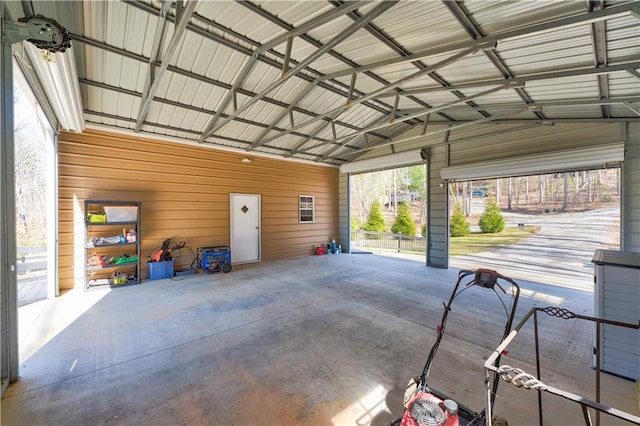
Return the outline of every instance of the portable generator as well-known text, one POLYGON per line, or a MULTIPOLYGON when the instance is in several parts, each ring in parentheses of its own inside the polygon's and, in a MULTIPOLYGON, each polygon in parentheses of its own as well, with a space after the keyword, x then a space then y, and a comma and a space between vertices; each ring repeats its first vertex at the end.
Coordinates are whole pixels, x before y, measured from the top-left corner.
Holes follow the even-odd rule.
POLYGON ((212 273, 221 271, 225 273, 230 272, 232 268, 231 261, 231 254, 228 246, 213 246, 211 247, 202 247, 198 248, 198 256, 200 260, 199 265, 202 270, 212 273))

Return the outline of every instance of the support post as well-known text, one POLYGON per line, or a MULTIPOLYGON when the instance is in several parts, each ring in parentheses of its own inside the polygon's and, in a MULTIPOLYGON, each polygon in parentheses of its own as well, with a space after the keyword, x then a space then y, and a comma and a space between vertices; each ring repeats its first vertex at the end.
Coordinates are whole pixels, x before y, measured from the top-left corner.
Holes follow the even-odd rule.
MULTIPOLYGON (((16 381, 18 377, 18 338, 17 315, 16 237, 15 226, 15 218, 14 127, 12 51, 11 42, 5 38, 3 30, 2 41, 0 45, 1 53, 0 100, 1 98, 0 125, 0 249, 0 374, 1 384, 0 393, 4 393, 9 383, 16 381)), ((0 16, 0 27, 4 27, 5 17, 3 12, 0 16)))

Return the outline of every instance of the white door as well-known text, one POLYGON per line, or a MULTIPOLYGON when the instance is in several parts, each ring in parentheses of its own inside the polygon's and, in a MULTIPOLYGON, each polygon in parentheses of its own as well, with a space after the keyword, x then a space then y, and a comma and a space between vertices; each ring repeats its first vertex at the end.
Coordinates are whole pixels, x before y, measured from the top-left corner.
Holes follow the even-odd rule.
POLYGON ((230 218, 231 236, 230 240, 231 250, 231 259, 233 264, 257 262, 261 261, 260 224, 260 195, 248 194, 230 194, 230 218))

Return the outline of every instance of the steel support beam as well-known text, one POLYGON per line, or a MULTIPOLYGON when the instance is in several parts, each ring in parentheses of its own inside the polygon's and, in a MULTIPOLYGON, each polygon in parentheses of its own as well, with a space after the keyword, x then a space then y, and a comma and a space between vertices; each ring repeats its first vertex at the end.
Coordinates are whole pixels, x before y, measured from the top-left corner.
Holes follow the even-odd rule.
MULTIPOLYGON (((142 112, 142 106, 146 103, 149 98, 150 89, 155 79, 156 71, 156 63, 160 55, 160 49, 166 23, 167 14, 172 4, 172 0, 165 0, 159 13, 151 51, 151 55, 149 59, 148 72, 145 80, 140 109, 138 122, 136 124, 135 131, 139 131, 141 126, 140 116, 142 112)), ((145 120, 143 116, 141 120, 145 120)))
POLYGON ((401 139, 373 145, 367 148, 362 148, 357 151, 346 154, 347 155, 355 155, 374 149, 395 144, 411 141, 426 136, 446 132, 450 132, 457 129, 467 127, 473 125, 491 122, 499 119, 505 117, 521 113, 528 110, 525 108, 503 114, 480 118, 480 119, 464 122, 453 124, 442 128, 401 139))
POLYGON ((263 53, 272 49, 288 40, 301 35, 330 22, 354 10, 363 5, 362 3, 354 1, 350 2, 346 2, 341 5, 326 12, 298 26, 285 33, 273 38, 265 43, 257 49, 257 53, 263 53))
MULTIPOLYGON (((148 58, 136 54, 114 46, 108 45, 102 42, 83 36, 70 33, 72 40, 116 54, 141 62, 148 63, 148 58)), ((168 71, 209 84, 213 86, 223 88, 229 90, 233 89, 230 85, 204 76, 169 65, 168 71)), ((268 103, 284 108, 289 108, 291 105, 285 103, 271 98, 265 97, 263 100, 268 103)), ((314 117, 318 114, 298 107, 293 107, 294 111, 314 117)), ((339 126, 350 128, 357 131, 360 127, 344 122, 336 122, 339 126)), ((255 93, 244 89, 238 89, 237 92, 249 97, 255 96, 255 93)), ((385 138, 382 134, 379 137, 385 138)), ((206 111, 209 113, 212 111, 206 111)))
MULTIPOLYGON (((353 68, 324 75, 322 79, 332 79, 347 76, 354 72, 364 72, 392 65, 411 62, 452 51, 460 50, 482 45, 493 45, 498 42, 544 32, 602 21, 628 15, 629 15, 634 6, 632 3, 609 7, 601 11, 596 11, 550 21, 500 33, 469 41, 454 43, 427 49, 401 57, 396 57, 353 68)), ((442 88, 446 90, 451 88, 442 88)))
MULTIPOLYGON (((531 74, 518 76, 514 81, 518 81, 524 83, 532 81, 536 81, 577 76, 606 74, 615 72, 626 71, 640 67, 640 61, 632 61, 596 68, 576 68, 544 73, 531 74)), ((466 90, 464 89, 492 86, 502 84, 508 81, 503 79, 493 79, 491 80, 482 80, 456 84, 449 87, 431 87, 411 89, 403 91, 402 95, 415 94, 419 94, 455 90, 466 90)), ((395 96, 395 94, 381 95, 381 97, 390 96, 395 96)))
MULTIPOLYGON (((264 139, 268 133, 275 129, 277 124, 288 114, 288 110, 283 110, 256 139, 251 145, 249 149, 250 151, 266 143, 264 139)), ((317 86, 315 82, 308 85, 291 103, 291 108, 295 107, 299 102, 303 99, 317 86)), ((283 131, 292 132, 296 129, 292 122, 292 126, 288 129, 283 131)))
MULTIPOLYGON (((558 107, 589 106, 616 105, 640 102, 640 95, 633 97, 628 97, 601 99, 575 99, 555 101, 550 101, 536 102, 532 104, 526 105, 527 107, 543 109, 551 107, 558 107)), ((484 110, 505 109, 512 109, 524 106, 520 103, 510 102, 512 103, 501 103, 481 104, 471 108, 484 110)), ((402 110, 403 114, 413 114, 424 109, 413 108, 402 110)), ((465 111, 469 110, 469 107, 453 107, 446 110, 456 112, 465 111)))
POLYGON ((382 14, 391 7, 397 3, 397 1, 386 1, 380 3, 364 16, 357 22, 351 25, 337 35, 331 40, 306 58, 300 62, 285 75, 272 83, 265 89, 243 105, 232 116, 213 126, 209 123, 201 138, 203 140, 231 121, 237 116, 255 104, 268 94, 283 84, 321 56, 349 37, 369 22, 382 14))
POLYGON ((439 106, 426 109, 413 114, 400 117, 393 121, 385 119, 378 123, 365 129, 359 131, 344 135, 338 138, 338 140, 355 137, 370 131, 382 129, 388 127, 428 114, 432 114, 446 109, 452 106, 467 102, 475 98, 483 96, 506 89, 513 88, 511 84, 505 84, 500 86, 452 101, 439 106))
MULTIPOLYGON (((605 23, 602 21, 591 23, 591 29, 592 45, 594 53, 594 65, 597 67, 602 67, 608 65, 608 61, 606 37, 605 23)), ((598 88, 601 100, 609 97, 609 82, 608 75, 602 74, 597 76, 598 82, 598 88)), ((601 0, 589 0, 587 4, 589 12, 604 10, 604 2, 601 0)), ((606 118, 610 117, 610 109, 608 105, 601 105, 602 116, 606 118)))
POLYGON ((626 71, 637 78, 639 78, 640 80, 640 72, 639 72, 634 68, 630 68, 626 70, 626 71))
POLYGON ((0 161, 0 318, 0 394, 4 393, 9 383, 16 381, 18 377, 19 362, 18 353, 17 284, 17 277, 16 262, 17 258, 15 216, 15 158, 13 90, 13 65, 11 41, 5 38, 4 26, 6 19, 4 4, 0 3, 0 28, 2 32, 0 46, 0 161))
MULTIPOLYGON (((158 90, 161 82, 167 70, 169 65, 177 51, 177 45, 181 40, 187 28, 187 25, 197 5, 197 0, 189 0, 181 14, 180 20, 176 22, 173 35, 167 46, 161 65, 146 94, 143 98, 141 102, 137 120, 135 130, 139 131, 146 117, 154 97, 158 90)), ((150 60, 149 64, 152 69, 155 62, 150 60)), ((167 18, 165 17, 162 21, 167 18)))
POLYGON ((639 116, 640 116, 640 109, 637 108, 632 105, 628 102, 625 102, 622 104, 634 113, 639 116))
MULTIPOLYGON (((136 97, 140 97, 142 95, 138 92, 96 81, 90 80, 83 78, 79 78, 79 83, 82 84, 116 92, 136 97)), ((210 112, 210 110, 188 104, 182 103, 164 98, 155 97, 153 101, 160 103, 188 110, 206 114, 210 112)), ((263 128, 267 128, 266 124, 253 121, 243 118, 239 118, 238 121, 245 124, 263 128)), ((326 139, 310 137, 312 139, 329 144, 331 141, 326 139)), ((293 135, 301 137, 309 137, 309 135, 297 132, 293 135)), ((227 117, 224 113, 222 117, 227 117)), ((277 130, 285 130, 283 129, 277 128, 277 130)), ((195 132, 199 134, 201 132, 195 132)))
MULTIPOLYGON (((484 38, 484 36, 469 16, 461 1, 447 1, 441 0, 460 24, 473 40, 484 38)), ((484 54, 494 66, 498 69, 505 79, 514 79, 515 76, 494 49, 485 49, 484 54)), ((526 104, 530 104, 534 102, 532 98, 527 93, 524 88, 515 88, 516 92, 526 104)), ((540 119, 546 119, 543 113, 538 110, 532 113, 540 119)), ((469 106, 477 106, 473 104, 469 106)))
MULTIPOLYGON (((414 73, 410 75, 388 84, 370 93, 350 101, 349 103, 335 108, 302 123, 296 126, 296 129, 300 129, 321 119, 341 113, 345 110, 353 106, 370 100, 386 92, 392 91, 401 85, 440 68, 448 65, 476 51, 476 47, 473 47, 452 55, 452 56, 414 73)), ((263 143, 266 143, 285 135, 291 131, 286 131, 266 139, 263 143)), ((412 117, 406 120, 410 119, 418 117, 412 117)))
MULTIPOLYGON (((285 33, 275 37, 257 48, 231 86, 236 90, 240 88, 253 69, 260 56, 266 52, 285 42, 286 46, 285 56, 283 61, 281 78, 288 74, 289 70, 290 54, 294 37, 305 33, 334 19, 349 11, 358 7, 358 2, 350 2, 340 9, 333 9, 328 12, 313 19, 285 33)), ((199 140, 201 142, 205 140, 212 132, 221 116, 227 108, 230 99, 230 94, 227 95, 218 108, 216 113, 207 125, 199 140)), ((234 104, 234 109, 233 114, 239 114, 237 104, 234 104)))

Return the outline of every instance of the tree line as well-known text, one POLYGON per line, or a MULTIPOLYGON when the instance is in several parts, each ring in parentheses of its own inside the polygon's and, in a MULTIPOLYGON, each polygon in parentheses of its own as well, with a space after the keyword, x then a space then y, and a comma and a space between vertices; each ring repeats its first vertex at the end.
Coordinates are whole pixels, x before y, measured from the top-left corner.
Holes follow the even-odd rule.
MULTIPOLYGON (((505 178, 477 181, 453 182, 449 184, 451 221, 468 218, 471 214, 471 204, 473 199, 486 198, 496 211, 524 208, 538 212, 564 211, 573 208, 589 209, 613 201, 620 193, 620 168, 591 170, 530 176, 505 178)), ((423 236, 426 228, 426 202, 427 194, 425 165, 416 166, 363 174, 352 176, 351 184, 352 229, 360 229, 378 232, 388 231, 410 235, 415 235, 416 223, 420 226, 423 236), (413 224, 402 227, 396 223, 409 223, 413 224), (406 232, 394 232, 393 228, 402 229, 406 232), (387 223, 392 221, 393 225, 388 228, 387 223)))

